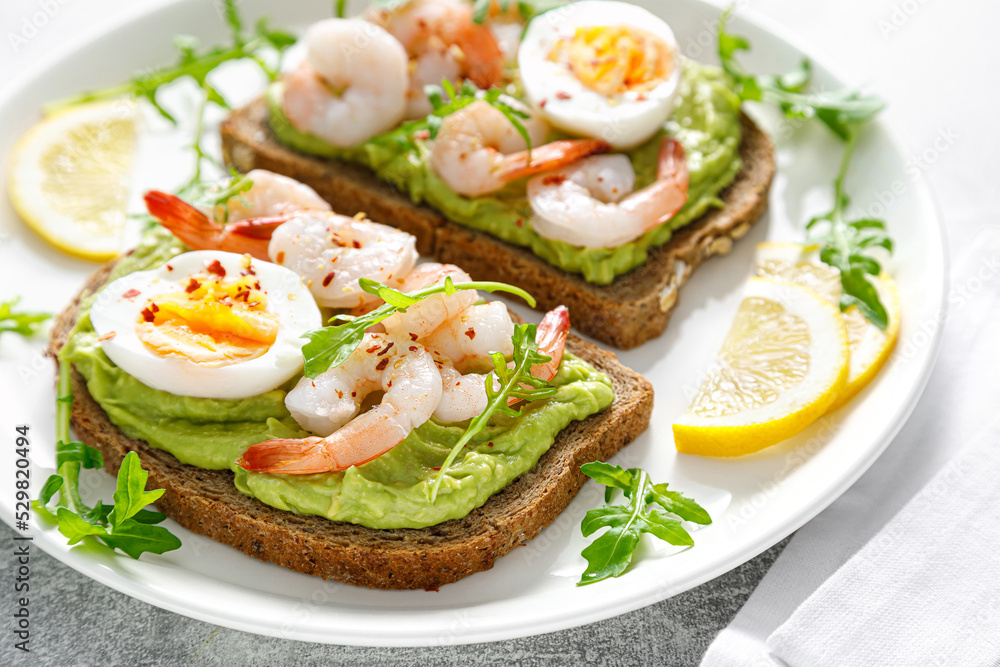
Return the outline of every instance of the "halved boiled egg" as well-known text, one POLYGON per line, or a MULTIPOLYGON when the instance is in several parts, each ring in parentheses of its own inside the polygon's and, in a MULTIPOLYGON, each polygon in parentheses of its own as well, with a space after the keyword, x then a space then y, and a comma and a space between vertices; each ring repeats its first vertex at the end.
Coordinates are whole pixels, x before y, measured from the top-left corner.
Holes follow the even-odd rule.
POLYGON ((662 128, 670 113, 677 92, 681 70, 677 42, 669 25, 648 11, 628 3, 603 0, 585 0, 542 13, 530 23, 519 48, 518 63, 525 93, 532 106, 553 125, 570 133, 604 140, 618 150, 631 148, 647 140, 662 128))
POLYGON ((135 272, 113 281, 98 293, 89 316, 104 352, 117 366, 150 387, 177 395, 202 398, 233 399, 251 397, 278 387, 301 371, 303 334, 322 325, 320 310, 300 277, 289 269, 245 255, 215 251, 196 251, 179 255, 157 269, 135 272))

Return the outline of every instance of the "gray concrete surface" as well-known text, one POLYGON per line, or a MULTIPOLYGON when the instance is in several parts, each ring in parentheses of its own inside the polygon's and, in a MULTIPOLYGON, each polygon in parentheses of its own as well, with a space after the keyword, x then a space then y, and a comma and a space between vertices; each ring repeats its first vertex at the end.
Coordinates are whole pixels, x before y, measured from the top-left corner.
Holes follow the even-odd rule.
POLYGON ((598 623, 561 632, 496 643, 440 648, 365 648, 321 645, 264 637, 215 626, 169 612, 131 598, 79 574, 37 549, 32 549, 30 614, 31 624, 30 655, 13 648, 14 574, 14 531, 4 526, 0 538, 0 553, 4 554, 1 578, 3 627, 0 665, 99 665, 103 666, 178 665, 191 666, 250 665, 471 665, 500 663, 524 665, 696 665, 712 639, 736 613, 784 547, 786 540, 740 567, 704 585, 647 608, 598 623))

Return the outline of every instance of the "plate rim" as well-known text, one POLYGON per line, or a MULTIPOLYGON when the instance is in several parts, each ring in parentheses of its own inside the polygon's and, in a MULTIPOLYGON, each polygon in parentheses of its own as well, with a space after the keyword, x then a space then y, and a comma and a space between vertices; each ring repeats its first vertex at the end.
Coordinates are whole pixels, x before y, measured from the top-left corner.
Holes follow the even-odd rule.
MULTIPOLYGON (((675 589, 648 591, 642 595, 618 600, 594 610, 576 612, 572 610, 527 628, 511 631, 509 624, 488 628, 479 627, 452 639, 452 643, 464 644, 524 637, 577 627, 623 614, 655 603, 713 579, 754 557, 796 530, 827 508, 860 478, 883 453, 912 414, 932 375, 941 347, 944 327, 938 327, 931 337, 916 381, 909 387, 903 409, 880 431, 878 441, 852 469, 806 510, 762 533, 727 561, 705 571, 675 589)), ((443 644, 432 637, 380 636, 375 643, 362 636, 318 636, 311 631, 295 632, 263 624, 253 625, 238 615, 221 618, 203 605, 192 606, 191 600, 179 601, 154 590, 139 580, 122 576, 118 571, 80 557, 74 548, 61 548, 56 542, 44 551, 77 572, 132 597, 179 614, 243 631, 289 639, 364 646, 434 646, 443 644)), ((122 11, 112 20, 80 33, 27 67, 0 92, 0 108, 11 104, 19 92, 31 86, 36 79, 90 43, 161 13, 183 11, 182 6, 198 4, 193 0, 168 0, 152 6, 138 4, 122 11)), ((934 282, 938 316, 946 318, 950 260, 946 234, 939 208, 924 174, 916 174, 914 191, 936 236, 926 240, 936 242, 937 252, 933 254, 940 267, 941 280, 934 282)), ((732 18, 737 24, 746 23, 806 55, 839 82, 850 83, 851 79, 823 56, 815 57, 789 30, 772 19, 748 8, 741 8, 740 13, 732 18)), ((898 155, 906 155, 907 146, 891 117, 882 116, 874 122, 885 135, 898 155)), ((714 0, 689 0, 715 10, 721 10, 714 0)), ((51 541, 49 532, 35 535, 38 545, 51 541)), ((4 510, 4 522, 11 526, 13 519, 4 510)), ((451 608, 431 608, 432 612, 447 612, 451 608)), ((206 576, 180 567, 188 574, 206 576)))

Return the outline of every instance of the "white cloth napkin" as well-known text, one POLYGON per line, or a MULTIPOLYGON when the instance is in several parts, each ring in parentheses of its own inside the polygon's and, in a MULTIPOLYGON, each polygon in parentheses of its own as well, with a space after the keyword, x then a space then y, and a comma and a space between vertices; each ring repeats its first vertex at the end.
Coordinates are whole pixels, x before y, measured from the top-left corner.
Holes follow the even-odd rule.
POLYGON ((944 665, 1000 665, 1000 411, 1000 229, 987 229, 971 238, 952 269, 952 308, 945 330, 942 352, 930 383, 908 424, 873 468, 836 503, 804 527, 796 535, 729 627, 719 635, 703 658, 703 666, 944 665))

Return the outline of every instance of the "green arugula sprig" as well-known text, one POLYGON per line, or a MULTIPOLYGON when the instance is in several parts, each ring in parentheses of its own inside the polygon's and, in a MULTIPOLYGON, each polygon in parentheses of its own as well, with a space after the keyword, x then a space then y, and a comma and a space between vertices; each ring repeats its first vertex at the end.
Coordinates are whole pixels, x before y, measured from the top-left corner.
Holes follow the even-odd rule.
POLYGON ((432 295, 444 293, 450 295, 462 290, 481 290, 489 292, 506 292, 518 296, 534 307, 536 302, 530 294, 520 288, 500 282, 477 281, 455 284, 449 275, 441 285, 433 285, 406 294, 371 279, 362 278, 358 281, 363 290, 382 299, 385 303, 372 311, 361 316, 338 315, 331 319, 342 323, 310 331, 304 335, 310 340, 302 348, 304 359, 304 376, 313 379, 330 368, 341 365, 361 343, 368 328, 381 322, 396 312, 401 312, 432 295))
POLYGON ((743 101, 763 101, 778 104, 786 116, 796 118, 817 118, 845 142, 860 126, 884 108, 884 102, 877 97, 850 90, 809 93, 804 91, 811 78, 812 68, 809 59, 803 59, 799 69, 783 75, 751 75, 736 59, 736 53, 750 50, 750 44, 746 38, 726 31, 726 25, 733 11, 731 6, 721 16, 718 23, 718 51, 723 69, 734 80, 738 94, 743 101))
POLYGON ((844 182, 851 157, 856 144, 856 137, 852 136, 848 141, 835 182, 834 205, 829 212, 812 218, 806 225, 808 232, 807 243, 820 245, 820 260, 840 271, 842 290, 840 301, 841 311, 856 305, 864 316, 877 327, 884 330, 888 324, 887 312, 868 276, 878 276, 881 271, 881 266, 874 252, 875 248, 881 248, 890 254, 894 248, 893 242, 886 232, 884 221, 867 218, 851 221, 845 220, 845 211, 850 201, 844 190, 844 182))
POLYGON ((504 94, 498 87, 483 91, 466 79, 457 90, 449 80, 443 79, 440 86, 430 85, 425 87, 425 92, 432 106, 432 113, 426 118, 431 140, 435 138, 445 117, 477 101, 485 101, 503 114, 526 143, 529 163, 532 148, 530 135, 521 120, 530 118, 529 114, 506 103, 504 94))
POLYGON ((17 333, 28 338, 38 332, 41 323, 50 318, 50 314, 34 312, 13 312, 20 300, 20 296, 0 303, 0 334, 7 332, 17 333))
POLYGON ((744 37, 726 32, 726 24, 733 11, 730 7, 721 15, 718 26, 718 49, 723 68, 734 81, 742 100, 771 102, 778 104, 787 117, 818 119, 847 144, 834 185, 834 204, 832 210, 811 220, 806 225, 809 235, 807 242, 820 245, 820 260, 840 271, 842 293, 839 306, 844 310, 855 305, 871 323, 884 330, 888 323, 887 312, 868 276, 880 274, 881 266, 874 253, 876 246, 891 254, 894 242, 888 237, 884 221, 872 219, 847 221, 844 216, 849 200, 844 187, 845 176, 860 132, 864 125, 885 106, 877 97, 864 95, 857 91, 805 92, 812 73, 810 62, 804 59, 799 69, 788 74, 775 76, 755 76, 748 73, 735 59, 736 52, 749 50, 750 44, 744 37))
POLYGON ((494 367, 494 373, 486 375, 484 381, 488 399, 487 406, 481 414, 472 419, 464 434, 454 445, 440 468, 430 491, 430 502, 435 502, 441 484, 448 469, 472 438, 488 424, 493 415, 497 413, 515 418, 521 413, 509 404, 510 400, 532 401, 551 397, 558 390, 549 382, 531 375, 531 367, 551 361, 551 357, 540 352, 536 341, 537 329, 536 324, 521 324, 516 326, 513 335, 513 364, 510 368, 503 353, 495 352, 490 354, 494 367))
POLYGON ((112 549, 118 549, 136 559, 146 552, 161 554, 181 547, 181 541, 164 527, 155 525, 166 518, 163 514, 143 508, 163 495, 163 490, 145 491, 148 473, 142 469, 137 453, 131 451, 125 456, 117 475, 117 488, 113 496, 113 505, 101 502, 91 508, 81 500, 78 486, 81 469, 97 469, 103 467, 103 458, 98 450, 88 445, 70 440, 70 415, 72 404, 70 364, 63 361, 60 365, 56 417, 56 474, 51 475, 44 484, 39 498, 32 503, 36 510, 55 524, 72 546, 87 536, 93 536, 112 549), (48 505, 57 492, 60 496, 54 515, 48 505))
POLYGON ((258 21, 250 35, 246 34, 243 21, 237 6, 237 0, 224 0, 222 14, 230 33, 230 44, 199 50, 197 40, 191 36, 181 35, 174 38, 174 46, 178 53, 178 60, 174 65, 136 74, 129 81, 104 88, 87 91, 44 105, 45 113, 83 103, 125 97, 147 100, 165 119, 176 125, 178 121, 159 101, 158 94, 163 87, 185 77, 190 77, 204 92, 198 109, 191 148, 195 156, 195 169, 189 185, 200 180, 203 161, 219 165, 204 149, 201 142, 204 126, 204 116, 209 103, 230 110, 230 104, 208 80, 209 75, 223 63, 235 60, 249 59, 255 62, 270 80, 275 80, 280 72, 280 63, 285 50, 295 42, 296 38, 284 30, 272 28, 264 18, 258 21), (277 65, 269 65, 265 56, 267 52, 276 53, 277 65))
POLYGON ((689 546, 694 544, 693 538, 682 525, 681 520, 703 525, 710 524, 712 520, 706 510, 693 500, 677 492, 668 490, 668 484, 653 484, 647 472, 638 468, 627 469, 600 461, 581 465, 581 471, 599 483, 607 486, 605 493, 605 506, 588 511, 581 524, 582 533, 586 538, 604 527, 609 529, 581 552, 589 564, 577 585, 584 585, 621 575, 628 568, 643 533, 648 533, 672 545, 689 546), (627 503, 616 505, 609 504, 620 488, 627 503))

